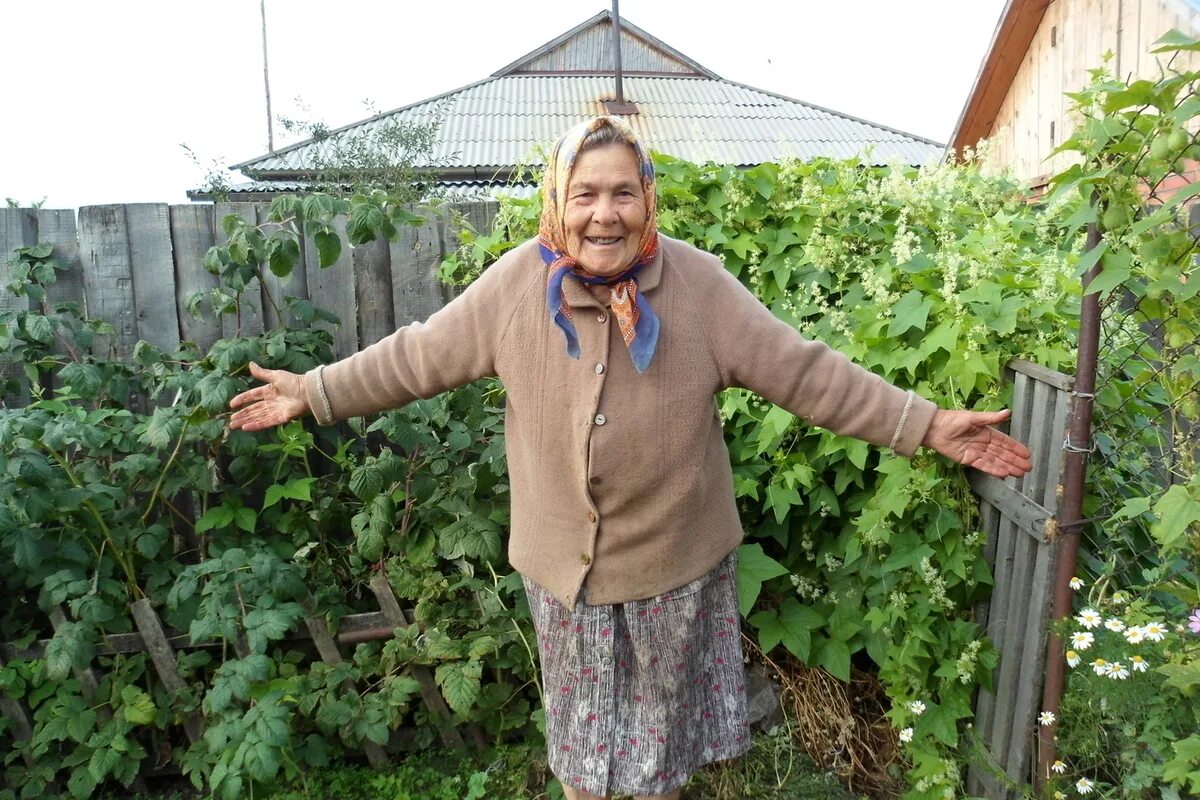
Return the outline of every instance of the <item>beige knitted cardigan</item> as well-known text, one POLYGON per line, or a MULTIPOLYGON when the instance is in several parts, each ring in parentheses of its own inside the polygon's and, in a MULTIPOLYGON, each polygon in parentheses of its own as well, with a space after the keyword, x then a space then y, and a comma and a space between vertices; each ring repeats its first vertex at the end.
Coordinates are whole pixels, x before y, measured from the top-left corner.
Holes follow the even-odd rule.
POLYGON ((930 402, 894 387, 822 344, 805 339, 758 302, 713 256, 664 235, 658 258, 641 273, 638 284, 661 320, 661 334, 647 372, 637 375, 612 314, 580 282, 563 282, 580 340, 581 358, 571 359, 545 305, 546 270, 534 240, 520 245, 483 273, 464 293, 422 323, 411 324, 353 356, 305 374, 308 400, 320 424, 396 407, 487 376, 498 376, 506 388, 506 448, 512 498, 509 562, 572 609, 584 586, 588 604, 608 604, 653 596, 678 587, 706 573, 738 544, 743 534, 735 506, 731 469, 714 395, 725 387, 746 387, 813 424, 912 455, 921 442, 937 408, 930 402))

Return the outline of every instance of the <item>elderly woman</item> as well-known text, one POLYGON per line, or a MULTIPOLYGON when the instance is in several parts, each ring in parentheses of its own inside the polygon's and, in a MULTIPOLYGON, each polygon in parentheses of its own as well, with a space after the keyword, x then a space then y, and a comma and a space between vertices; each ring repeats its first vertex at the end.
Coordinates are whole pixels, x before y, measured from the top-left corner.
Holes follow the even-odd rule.
POLYGON ((743 534, 735 507, 731 468, 713 395, 728 387, 747 387, 811 423, 910 455, 921 445, 1000 477, 1029 471, 1028 449, 991 427, 1008 414, 949 411, 892 386, 819 342, 808 341, 769 312, 711 255, 657 232, 653 165, 628 126, 617 117, 601 117, 568 131, 554 146, 543 186, 544 207, 538 237, 511 250, 445 308, 344 360, 301 375, 251 366, 255 377, 267 383, 234 397, 230 427, 256 431, 312 412, 319 424, 396 407, 487 376, 499 376, 506 389, 506 445, 512 492, 510 563, 523 577, 537 634, 543 677, 550 765, 573 799, 621 794, 672 799, 701 764, 742 755, 749 745, 734 554, 743 534))

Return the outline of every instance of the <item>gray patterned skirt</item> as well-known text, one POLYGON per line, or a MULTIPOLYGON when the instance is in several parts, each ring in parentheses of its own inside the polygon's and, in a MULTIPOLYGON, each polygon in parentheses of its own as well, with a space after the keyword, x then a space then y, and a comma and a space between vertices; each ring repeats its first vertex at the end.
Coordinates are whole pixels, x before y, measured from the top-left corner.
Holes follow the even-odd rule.
POLYGON ((531 579, 523 579, 539 641, 550 768, 562 782, 597 795, 626 794, 655 795, 669 793, 682 786, 702 764, 743 755, 750 743, 737 595, 735 552, 708 573, 691 583, 653 598, 610 605, 588 606, 581 596, 573 613, 531 579))

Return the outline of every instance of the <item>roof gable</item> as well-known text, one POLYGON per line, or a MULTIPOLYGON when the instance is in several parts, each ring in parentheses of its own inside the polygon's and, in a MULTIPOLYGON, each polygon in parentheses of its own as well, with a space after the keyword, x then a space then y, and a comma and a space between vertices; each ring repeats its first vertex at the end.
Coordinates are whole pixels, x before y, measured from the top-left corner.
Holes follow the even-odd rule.
MULTIPOLYGON (((613 53, 613 19, 610 11, 605 10, 495 72, 493 77, 521 74, 609 74, 614 72, 613 53)), ((622 16, 620 23, 622 72, 627 74, 684 76, 718 78, 715 73, 634 25, 622 16)))

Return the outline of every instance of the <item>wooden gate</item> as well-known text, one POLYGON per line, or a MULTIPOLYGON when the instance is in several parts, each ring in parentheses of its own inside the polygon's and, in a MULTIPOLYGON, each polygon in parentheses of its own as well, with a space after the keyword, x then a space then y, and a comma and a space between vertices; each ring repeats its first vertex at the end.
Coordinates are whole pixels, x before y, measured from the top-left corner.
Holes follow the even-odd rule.
POLYGON ((981 690, 977 700, 974 732, 981 750, 969 768, 968 791, 995 800, 1018 796, 1011 784, 1031 785, 1036 762, 1037 721, 1045 672, 1046 642, 1058 549, 1056 512, 1060 498, 1065 434, 1073 378, 1026 361, 1014 360, 1006 366, 1014 385, 1010 433, 1032 450, 1033 471, 1023 477, 1001 480, 972 471, 970 483, 981 499, 981 529, 987 536, 986 555, 995 577, 991 601, 976 608, 975 615, 1000 654, 993 691, 981 690))

